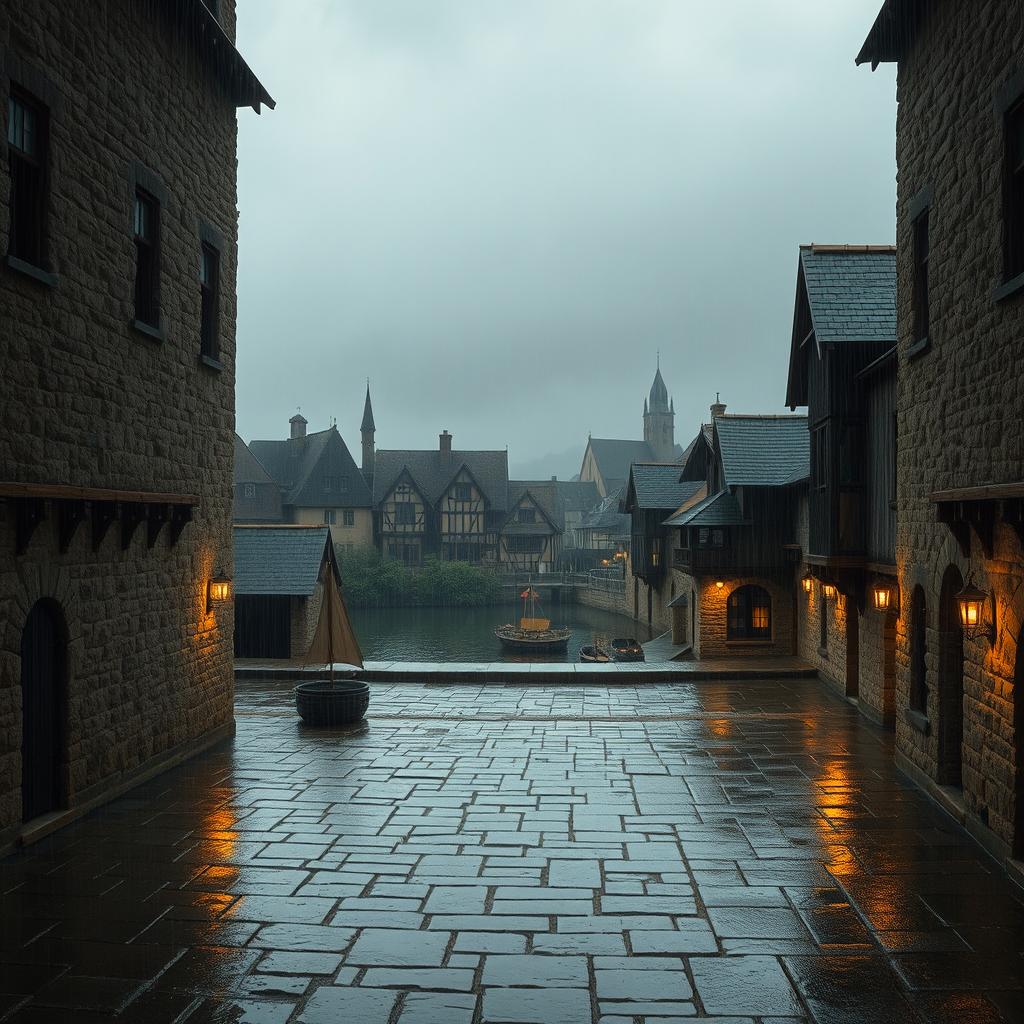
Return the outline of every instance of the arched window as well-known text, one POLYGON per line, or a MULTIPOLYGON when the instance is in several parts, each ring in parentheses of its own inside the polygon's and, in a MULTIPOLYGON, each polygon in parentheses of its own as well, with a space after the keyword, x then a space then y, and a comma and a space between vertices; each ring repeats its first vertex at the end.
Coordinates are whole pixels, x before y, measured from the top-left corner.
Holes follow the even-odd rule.
POLYGON ((909 703, 911 708, 924 714, 927 712, 928 691, 926 672, 926 602, 923 588, 919 585, 914 588, 911 598, 909 628, 910 650, 910 684, 909 703))
POLYGON ((728 640, 762 639, 766 640, 771 638, 771 599, 767 591, 759 586, 747 585, 737 589, 730 594, 728 601, 727 636, 728 640))

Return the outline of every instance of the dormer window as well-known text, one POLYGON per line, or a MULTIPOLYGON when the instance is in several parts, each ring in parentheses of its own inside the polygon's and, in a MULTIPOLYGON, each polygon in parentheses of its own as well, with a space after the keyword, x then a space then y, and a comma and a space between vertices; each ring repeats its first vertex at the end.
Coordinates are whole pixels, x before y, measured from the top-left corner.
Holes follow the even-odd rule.
POLYGON ((454 486, 454 498, 458 501, 469 501, 472 497, 472 486, 468 483, 456 483, 454 486))

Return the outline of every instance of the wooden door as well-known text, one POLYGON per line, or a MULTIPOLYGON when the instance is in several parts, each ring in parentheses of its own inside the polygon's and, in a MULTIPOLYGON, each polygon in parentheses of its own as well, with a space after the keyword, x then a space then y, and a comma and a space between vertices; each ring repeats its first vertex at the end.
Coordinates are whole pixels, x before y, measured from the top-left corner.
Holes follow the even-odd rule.
POLYGON ((25 822, 56 810, 61 804, 61 766, 63 753, 64 699, 64 679, 66 656, 63 626, 59 610, 51 602, 40 601, 31 610, 23 630, 21 650, 22 722, 22 817, 25 822))

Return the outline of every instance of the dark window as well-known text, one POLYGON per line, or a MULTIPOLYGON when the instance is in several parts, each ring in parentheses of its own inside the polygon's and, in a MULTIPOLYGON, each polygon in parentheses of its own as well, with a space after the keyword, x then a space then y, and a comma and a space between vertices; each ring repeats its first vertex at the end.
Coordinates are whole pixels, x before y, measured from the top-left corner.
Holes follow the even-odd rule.
POLYGON ((811 435, 812 459, 813 486, 820 490, 827 486, 828 470, 827 425, 822 425, 814 430, 811 435))
POLYGON ((405 526, 410 526, 415 524, 415 513, 413 504, 409 502, 402 502, 395 505, 395 521, 396 525, 405 526))
POLYGON ((534 536, 512 535, 507 538, 507 545, 510 553, 529 554, 538 554, 543 553, 546 541, 544 537, 534 536))
POLYGON ((323 520, 325 524, 332 525, 336 524, 336 510, 324 509, 323 520))
POLYGON ((911 601, 909 631, 910 635, 910 682, 909 703, 911 708, 923 714, 927 714, 928 693, 926 659, 926 604, 923 588, 917 585, 912 594, 911 601))
POLYGON ((720 548, 724 546, 724 530, 721 528, 711 528, 703 527, 698 530, 698 547, 720 548))
POLYGON ((731 593, 728 600, 727 629, 727 640, 745 639, 771 639, 771 598, 765 589, 754 585, 747 585, 739 588, 731 593))
POLYGON ((220 253, 212 246, 204 242, 201 247, 200 281, 201 289, 201 354, 215 360, 219 358, 219 269, 220 253))
POLYGON ((822 651, 827 650, 828 644, 828 612, 829 606, 828 601, 823 594, 819 597, 819 646, 822 651))
POLYGON ((137 189, 135 194, 133 220, 136 252, 135 301, 135 319, 154 328, 159 327, 160 312, 159 307, 160 255, 159 249, 160 211, 159 203, 153 196, 141 189, 137 189))
POLYGON ((1005 116, 1006 160, 1004 191, 1004 280, 1009 280, 1024 273, 1024 99, 1010 109, 1005 116))
POLYGON ((256 495, 256 485, 253 483, 245 483, 243 486, 243 496, 247 498, 254 498, 256 495))
POLYGON ((354 510, 343 510, 343 526, 350 527, 354 526, 354 510))
POLYGON ((454 499, 460 501, 467 501, 472 499, 472 488, 470 484, 466 483, 456 483, 454 486, 454 499))
POLYGON ((929 336, 929 309, 928 272, 929 252, 929 212, 926 208, 913 222, 913 295, 914 341, 921 341, 929 336))
POLYGON ((46 262, 46 208, 48 121, 46 108, 13 86, 8 105, 8 155, 10 178, 10 209, 9 254, 37 267, 43 267, 46 262))
POLYGON ((536 510, 532 508, 520 508, 517 512, 517 521, 522 524, 532 524, 536 522, 536 510))

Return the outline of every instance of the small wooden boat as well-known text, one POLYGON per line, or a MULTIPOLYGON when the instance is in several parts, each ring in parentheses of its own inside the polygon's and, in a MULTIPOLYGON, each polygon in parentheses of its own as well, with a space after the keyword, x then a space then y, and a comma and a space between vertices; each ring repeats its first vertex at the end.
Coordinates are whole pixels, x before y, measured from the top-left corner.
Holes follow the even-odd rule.
POLYGON ((565 651, 572 633, 568 628, 552 627, 550 620, 537 615, 537 603, 538 595, 531 585, 519 595, 523 602, 523 613, 517 625, 509 623, 495 629, 495 635, 505 648, 521 652, 547 652, 556 653, 565 651))
POLYGON ((610 655, 602 647, 595 645, 585 645, 580 649, 579 660, 582 663, 608 663, 612 660, 610 655))
POLYGON ((610 643, 612 659, 617 662, 645 662, 645 655, 643 649, 634 637, 628 638, 613 638, 610 643))

